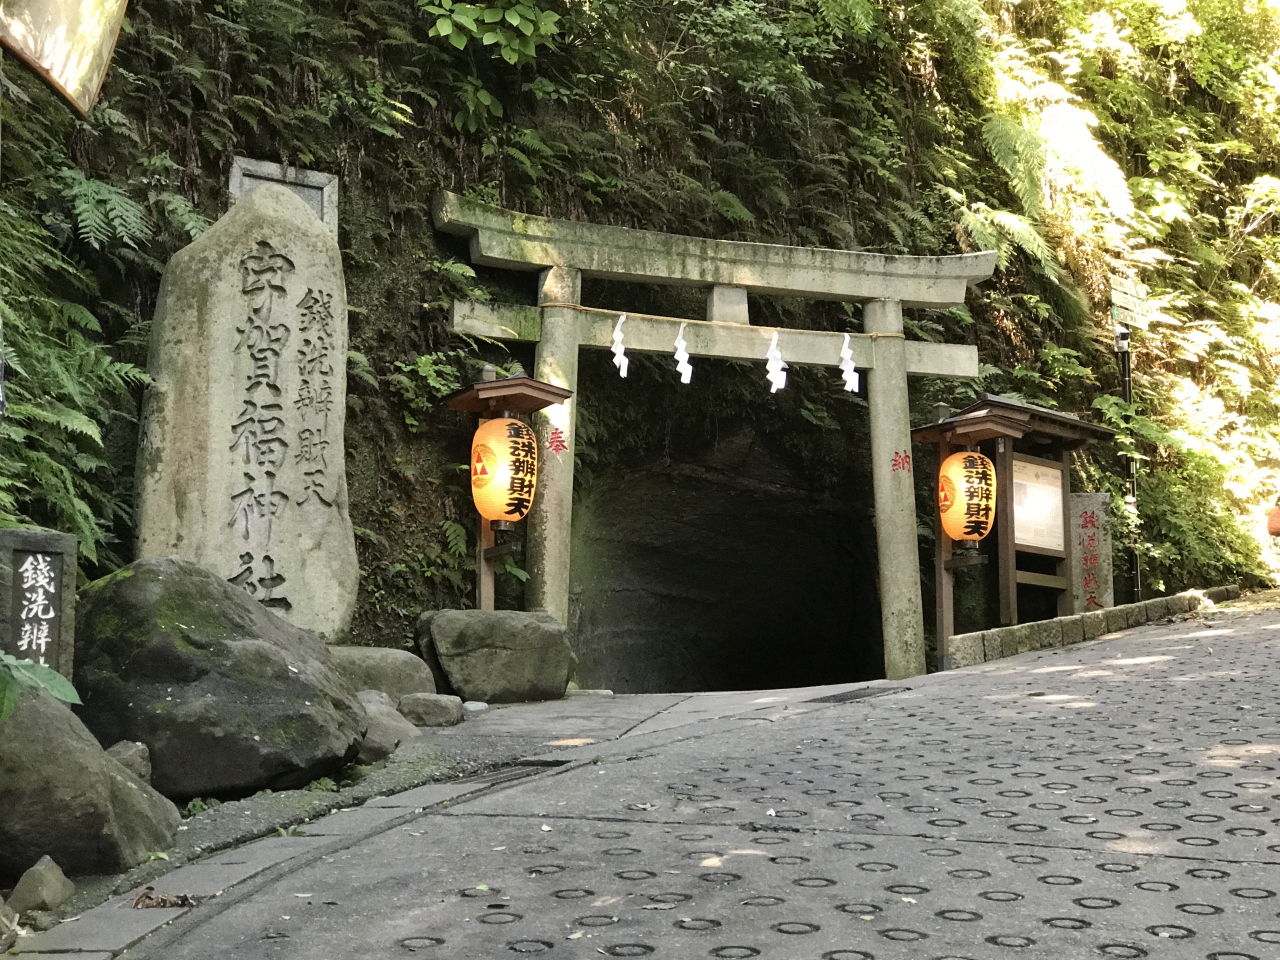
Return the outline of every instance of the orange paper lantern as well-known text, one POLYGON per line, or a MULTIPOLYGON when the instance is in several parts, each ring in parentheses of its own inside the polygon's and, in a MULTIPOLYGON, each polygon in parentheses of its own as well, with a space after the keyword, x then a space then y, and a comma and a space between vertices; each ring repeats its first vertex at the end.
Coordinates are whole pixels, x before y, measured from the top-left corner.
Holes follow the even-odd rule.
POLYGON ((938 500, 943 531, 953 540, 981 540, 990 532, 994 524, 996 501, 996 474, 992 461, 978 452, 962 452, 951 455, 942 463, 939 473, 938 500))
POLYGON ((474 503, 481 516, 488 520, 512 522, 522 520, 530 509, 536 490, 538 458, 536 437, 532 429, 521 421, 509 418, 497 418, 482 423, 474 436, 471 454, 471 483, 474 503))

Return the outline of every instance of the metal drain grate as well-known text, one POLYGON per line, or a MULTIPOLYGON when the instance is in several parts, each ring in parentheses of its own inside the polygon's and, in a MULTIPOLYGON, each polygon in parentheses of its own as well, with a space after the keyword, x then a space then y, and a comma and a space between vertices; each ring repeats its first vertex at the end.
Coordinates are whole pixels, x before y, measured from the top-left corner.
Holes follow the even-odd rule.
POLYGON ((805 701, 807 703, 844 703, 873 698, 907 691, 911 688, 901 687, 892 688, 859 688, 805 701))

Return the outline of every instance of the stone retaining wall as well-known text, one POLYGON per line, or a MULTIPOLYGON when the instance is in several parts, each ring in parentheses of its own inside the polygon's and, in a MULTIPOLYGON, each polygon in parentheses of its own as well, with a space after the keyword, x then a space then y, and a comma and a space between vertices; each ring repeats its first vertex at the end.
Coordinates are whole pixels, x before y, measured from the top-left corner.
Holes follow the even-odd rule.
POLYGON ((1239 585, 1228 585, 1202 591, 1198 590, 1071 616, 952 636, 948 645, 954 668, 970 666, 1037 649, 1066 646, 1153 621, 1177 615, 1190 613, 1204 606, 1236 599, 1240 594, 1239 585))

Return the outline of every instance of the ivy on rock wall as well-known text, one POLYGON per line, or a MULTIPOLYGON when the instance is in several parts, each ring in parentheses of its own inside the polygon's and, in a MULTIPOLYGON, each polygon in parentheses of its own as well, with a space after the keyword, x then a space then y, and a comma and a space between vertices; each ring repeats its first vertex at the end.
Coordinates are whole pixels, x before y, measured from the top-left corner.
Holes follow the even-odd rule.
MULTIPOLYGON (((998 249, 1000 273, 960 309, 909 316, 911 336, 977 344, 985 364, 981 384, 920 383, 912 394, 919 421, 936 400, 960 404, 983 388, 1101 418, 1145 461, 1135 539, 1155 588, 1269 576, 1254 522, 1277 489, 1278 396, 1271 360, 1280 349, 1277 149, 1280 14, 1267 3, 1165 0, 978 2, 974 0, 649 0, 462 3, 401 0, 134 0, 101 103, 81 122, 11 59, 4 70, 0 181, 0 310, 10 371, 10 413, 0 432, 0 523, 35 521, 72 529, 105 566, 128 559, 134 434, 149 320, 163 263, 226 208, 225 184, 233 155, 283 161, 341 175, 341 242, 352 309, 348 467, 363 572, 357 639, 399 645, 422 607, 468 603, 471 517, 464 486, 467 425, 438 402, 487 362, 530 365, 528 349, 452 339, 444 328, 448 301, 465 296, 531 302, 532 276, 470 269, 464 245, 431 229, 430 198, 441 187, 534 213, 715 237, 922 254, 998 249), (1107 276, 1119 271, 1151 285, 1157 310, 1135 338, 1135 407, 1120 406, 1107 317, 1107 276)), ((622 384, 587 363, 583 386, 592 398, 580 432, 581 482, 631 457, 662 453, 666 423, 704 432, 725 421, 748 422, 828 493, 860 489, 865 411, 827 372, 794 370, 787 391, 771 398, 752 365, 728 365, 698 380, 692 400, 678 402, 670 366, 653 360, 622 384)), ((839 305, 759 300, 753 314, 772 324, 856 330, 858 314, 839 305)), ((588 284, 591 302, 696 317, 698 306, 685 293, 588 284)), ((1116 451, 1097 449, 1077 461, 1082 481, 1121 496, 1116 451)), ((514 598, 519 569, 502 586, 514 598)))

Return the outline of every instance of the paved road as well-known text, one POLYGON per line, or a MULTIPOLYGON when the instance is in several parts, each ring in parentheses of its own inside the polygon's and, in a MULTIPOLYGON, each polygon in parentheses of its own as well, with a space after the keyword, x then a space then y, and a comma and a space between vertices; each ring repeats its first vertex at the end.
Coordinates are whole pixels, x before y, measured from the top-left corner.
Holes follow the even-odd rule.
POLYGON ((804 702, 823 692, 671 698, 657 714, 641 697, 544 708, 565 716, 498 710, 486 721, 527 733, 534 727, 599 742, 547 752, 561 767, 526 767, 529 775, 435 807, 441 787, 346 814, 346 824, 224 855, 205 869, 213 886, 260 856, 280 858, 280 845, 299 844, 299 854, 141 941, 126 956, 190 960, 353 960, 367 958, 633 957, 924 960, 964 958, 1194 958, 1271 960, 1280 956, 1280 669, 1280 612, 1131 630, 1111 639, 871 690, 879 695, 841 702, 804 702))

